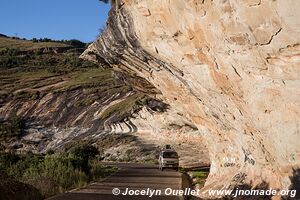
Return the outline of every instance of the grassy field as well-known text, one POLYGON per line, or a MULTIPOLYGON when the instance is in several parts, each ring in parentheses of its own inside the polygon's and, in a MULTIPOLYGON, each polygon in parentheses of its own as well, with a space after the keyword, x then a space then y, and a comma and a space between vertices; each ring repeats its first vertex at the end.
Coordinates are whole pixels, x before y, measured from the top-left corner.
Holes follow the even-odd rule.
POLYGON ((65 73, 74 70, 74 68, 79 68, 98 67, 95 64, 81 59, 80 60, 79 56, 88 45, 77 40, 57 41, 53 41, 49 39, 30 40, 26 40, 4 37, 0 37, 0 69, 12 70, 17 72, 24 71, 35 71, 41 69, 46 69, 49 71, 57 73, 65 73))
POLYGON ((96 88, 105 86, 107 88, 115 86, 111 70, 79 58, 80 52, 72 51, 72 48, 77 50, 77 47, 61 42, 38 42, 2 37, 0 37, 0 82, 1 86, 0 91, 0 103, 10 99, 35 98, 37 92, 62 92, 80 87, 83 88, 94 88, 93 91, 97 91, 96 88), (51 48, 54 47, 67 47, 71 48, 71 51, 64 51, 60 53, 50 52, 38 52, 32 53, 31 50, 37 50, 41 48, 51 48))
MULTIPOLYGON (((80 99, 75 104, 76 107, 89 106, 99 99, 112 96, 118 94, 126 94, 133 90, 131 87, 117 80, 113 75, 112 71, 109 67, 92 63, 79 58, 80 52, 68 51, 59 53, 51 52, 41 52, 33 53, 29 50, 41 48, 62 47, 78 48, 59 42, 37 42, 0 37, 0 105, 11 100, 18 100, 22 101, 31 100, 36 100, 42 97, 49 92, 56 93, 61 93, 80 89, 86 95, 91 97, 80 99)), ((146 98, 144 94, 137 92, 116 104, 106 109, 103 113, 101 118, 105 119, 115 114, 116 119, 121 119, 129 116, 131 112, 138 109, 140 104, 144 103, 146 98)))
POLYGON ((0 51, 5 49, 10 48, 18 49, 22 51, 26 51, 43 48, 47 48, 64 47, 71 47, 70 45, 58 42, 36 42, 25 40, 9 38, 4 37, 0 37, 0 51))

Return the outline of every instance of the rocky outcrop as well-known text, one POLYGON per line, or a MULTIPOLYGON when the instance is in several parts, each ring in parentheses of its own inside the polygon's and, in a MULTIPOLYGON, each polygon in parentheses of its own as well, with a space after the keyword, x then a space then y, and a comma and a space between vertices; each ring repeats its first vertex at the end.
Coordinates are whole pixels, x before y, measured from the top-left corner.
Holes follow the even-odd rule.
MULTIPOLYGON (((134 81, 127 77, 126 81, 119 73, 118 77, 122 80, 114 80, 112 76, 107 77, 109 81, 102 78, 100 87, 95 86, 88 88, 80 87, 64 90, 60 88, 67 80, 53 84, 47 79, 42 81, 42 87, 24 88, 13 93, 24 92, 28 97, 10 98, 8 97, 0 108, 0 149, 22 153, 32 152, 37 153, 45 153, 51 150, 60 151, 79 142, 87 142, 98 147, 101 153, 101 158, 106 161, 131 162, 156 162, 159 149, 166 144, 170 144, 180 153, 182 166, 193 164, 209 164, 207 149, 197 147, 202 141, 197 135, 197 129, 188 121, 171 109, 166 110, 167 105, 154 99, 147 97, 142 93, 120 86, 119 81, 125 81, 144 91, 153 92, 143 81, 138 79, 134 81), (15 136, 11 134, 9 138, 4 131, 8 129, 6 124, 17 119, 11 117, 14 112, 19 116, 21 121, 25 124, 22 131, 15 136)), ((56 77, 50 77, 51 80, 56 77)))
POLYGON ((40 97, 25 99, 13 99, 5 103, 0 109, 0 119, 7 119, 11 113, 17 111, 17 115, 22 117, 26 123, 26 129, 20 139, 13 142, 6 143, 20 152, 24 151, 45 152, 50 149, 56 150, 64 147, 65 145, 73 140, 79 140, 90 135, 98 134, 110 128, 108 125, 120 120, 112 112, 111 116, 103 118, 102 115, 115 104, 122 102, 135 95, 134 91, 117 91, 112 95, 108 93, 103 93, 87 92, 87 89, 83 89, 79 88, 72 91, 56 92, 46 91, 48 92, 40 97))
POLYGON ((298 167, 300 163, 299 131, 300 107, 299 97, 300 65, 300 11, 300 2, 292 0, 280 0, 274 1, 256 0, 238 1, 234 0, 222 1, 202 0, 204 1, 192 0, 185 1, 179 0, 114 0, 105 31, 85 52, 82 57, 96 61, 103 60, 116 68, 133 76, 143 77, 160 90, 161 94, 156 96, 165 101, 181 115, 192 122, 198 128, 200 135, 204 138, 209 149, 211 164, 210 174, 204 189, 213 187, 217 188, 239 184, 248 184, 255 186, 265 181, 273 188, 289 188, 292 169, 298 167))
POLYGON ((77 59, 82 51, 77 48, 84 44, 74 39, 63 43, 59 42, 26 41, 14 38, 5 38, 0 36, 1 40, 0 65, 0 80, 1 84, 0 95, 0 151, 11 151, 22 154, 32 153, 45 153, 50 150, 61 151, 82 142, 97 146, 101 153, 98 157, 106 161, 147 162, 156 163, 159 149, 167 144, 171 144, 180 153, 182 166, 205 164, 209 163, 206 147, 197 148, 202 141, 197 135, 197 129, 187 120, 166 104, 153 98, 160 93, 157 89, 145 79, 134 74, 130 74, 119 71, 112 71, 104 59, 99 56, 94 56, 101 65, 77 59), (72 46, 65 44, 70 42, 72 46))

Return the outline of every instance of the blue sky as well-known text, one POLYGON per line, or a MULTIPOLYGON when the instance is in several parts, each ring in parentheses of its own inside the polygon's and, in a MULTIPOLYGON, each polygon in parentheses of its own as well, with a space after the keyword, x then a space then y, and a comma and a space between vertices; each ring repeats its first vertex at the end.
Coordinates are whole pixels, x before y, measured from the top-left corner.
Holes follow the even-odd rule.
POLYGON ((99 32, 99 28, 106 25, 105 24, 110 6, 111 5, 102 3, 97 0, 0 0, 0 33, 12 36, 24 37, 28 39, 37 38, 44 38, 44 37, 61 40, 62 39, 78 39, 85 42, 90 42, 94 40, 99 32))

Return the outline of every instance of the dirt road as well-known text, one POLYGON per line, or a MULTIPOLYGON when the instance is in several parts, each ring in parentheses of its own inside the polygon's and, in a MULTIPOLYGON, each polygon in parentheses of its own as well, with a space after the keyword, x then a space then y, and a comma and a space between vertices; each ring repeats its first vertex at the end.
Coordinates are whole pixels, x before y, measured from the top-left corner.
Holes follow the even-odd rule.
POLYGON ((50 198, 48 200, 143 200, 147 199, 156 200, 171 200, 184 199, 181 197, 168 195, 164 194, 181 189, 182 183, 182 177, 181 173, 171 170, 166 170, 162 172, 155 166, 135 164, 113 164, 121 169, 115 174, 107 178, 100 182, 94 183, 90 185, 86 188, 80 190, 67 193, 50 198), (126 190, 142 192, 140 191, 144 189, 145 195, 123 195, 122 193, 126 192, 126 190), (121 192, 117 195, 111 194, 113 189, 115 193, 121 192), (150 199, 151 191, 154 193, 150 199), (170 189, 166 190, 166 188, 171 188, 175 190, 170 189), (161 194, 158 192, 161 191, 161 194))

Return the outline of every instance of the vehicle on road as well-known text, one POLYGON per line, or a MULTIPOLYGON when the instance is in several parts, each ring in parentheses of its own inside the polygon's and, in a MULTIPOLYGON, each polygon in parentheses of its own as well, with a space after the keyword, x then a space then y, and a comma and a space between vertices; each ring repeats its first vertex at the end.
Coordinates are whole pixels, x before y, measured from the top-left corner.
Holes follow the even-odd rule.
POLYGON ((179 166, 179 157, 176 151, 170 148, 171 147, 167 145, 166 148, 165 148, 160 151, 159 158, 158 163, 159 161, 159 169, 163 171, 163 170, 167 168, 171 168, 177 170, 178 170, 179 166))

